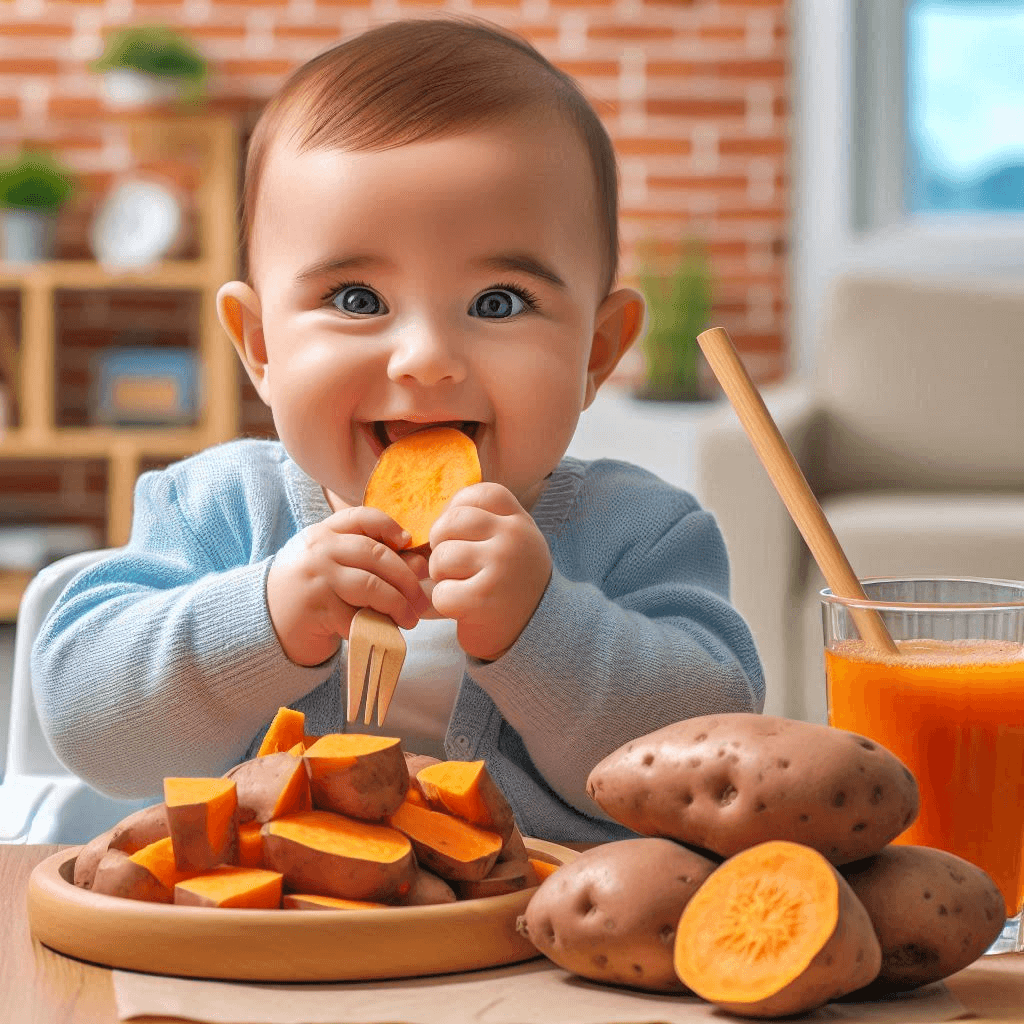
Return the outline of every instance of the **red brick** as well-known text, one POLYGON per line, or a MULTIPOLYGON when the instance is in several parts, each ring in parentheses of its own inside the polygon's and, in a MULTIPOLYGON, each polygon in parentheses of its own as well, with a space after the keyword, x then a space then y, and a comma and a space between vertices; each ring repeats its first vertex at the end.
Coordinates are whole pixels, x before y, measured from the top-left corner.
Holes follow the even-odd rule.
POLYGON ((56 119, 89 119, 100 121, 105 117, 106 111, 103 103, 100 99, 91 96, 75 97, 64 95, 50 96, 48 104, 48 109, 50 116, 56 119))
POLYGON ((684 138, 633 137, 618 138, 613 136, 613 143, 617 153, 621 155, 632 156, 661 155, 670 156, 691 154, 692 149, 691 140, 684 138))
POLYGON ((746 189, 749 180, 744 176, 672 176, 648 175, 647 182, 649 187, 655 189, 721 190, 728 189, 746 189))
POLYGON ((712 65, 714 73, 722 77, 741 78, 781 78, 785 76, 787 68, 786 62, 781 59, 742 59, 738 60, 727 60, 717 61, 712 65))
POLYGON ((588 38, 596 40, 608 40, 629 42, 669 40, 675 37, 675 31, 671 26, 654 24, 632 24, 620 22, 596 24, 589 26, 587 32, 588 38))
POLYGON ((781 137, 768 137, 766 138, 730 138, 720 139, 718 144, 719 152, 723 155, 747 155, 751 156, 780 155, 786 153, 788 148, 786 140, 781 137))
POLYGON ((617 61, 586 60, 557 60, 552 62, 560 69, 570 75, 577 78, 585 76, 600 77, 617 76, 619 72, 619 65, 617 61))
POLYGON ((686 97, 684 98, 650 98, 645 103, 647 114, 665 116, 700 117, 714 118, 725 117, 742 117, 746 112, 746 102, 742 99, 724 99, 708 97, 686 97))
POLYGON ((295 67, 295 61, 273 58, 240 58, 221 61, 219 67, 223 74, 244 76, 253 75, 288 75, 295 67))
POLYGON ((217 41, 232 40, 240 42, 244 39, 245 33, 244 25, 238 24, 223 24, 200 24, 189 26, 188 33, 191 38, 199 43, 206 41, 217 41))
POLYGON ((328 44, 340 41, 342 37, 342 33, 337 26, 327 25, 287 25, 279 24, 274 27, 273 32, 276 39, 283 40, 295 40, 316 42, 328 44))
POLYGON ((650 78, 667 77, 674 77, 687 78, 707 74, 708 64, 691 60, 658 60, 646 61, 646 73, 650 78))
POLYGON ((0 38, 29 37, 70 38, 73 33, 73 27, 69 24, 56 21, 45 22, 15 21, 9 21, 0 25, 0 38))
POLYGON ((0 97, 0 119, 15 119, 20 113, 20 101, 12 97, 0 97))
POLYGON ((700 25, 697 30, 698 38, 721 41, 742 41, 746 39, 747 31, 745 25, 700 25))
POLYGON ((550 6, 555 9, 562 8, 580 8, 607 9, 614 6, 616 0, 549 0, 550 6))
POLYGON ((56 59, 48 58, 20 57, 0 56, 0 75, 16 75, 20 74, 41 75, 56 75, 60 68, 60 64, 56 59))

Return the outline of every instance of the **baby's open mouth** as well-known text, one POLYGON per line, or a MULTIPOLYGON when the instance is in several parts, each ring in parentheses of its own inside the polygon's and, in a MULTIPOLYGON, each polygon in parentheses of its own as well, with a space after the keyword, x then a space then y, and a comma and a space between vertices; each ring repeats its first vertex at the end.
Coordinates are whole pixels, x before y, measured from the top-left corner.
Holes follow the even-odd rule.
POLYGON ((415 432, 440 427, 449 427, 461 430, 474 442, 481 425, 479 421, 459 421, 417 422, 405 420, 393 420, 391 421, 374 421, 372 425, 372 435, 382 451, 396 441, 415 432))

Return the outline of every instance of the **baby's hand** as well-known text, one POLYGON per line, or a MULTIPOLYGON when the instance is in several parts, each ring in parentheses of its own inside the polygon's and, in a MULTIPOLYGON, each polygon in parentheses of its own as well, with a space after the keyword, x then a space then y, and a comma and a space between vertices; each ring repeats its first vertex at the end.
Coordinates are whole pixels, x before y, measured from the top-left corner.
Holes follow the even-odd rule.
POLYGON ((410 539, 396 522, 382 511, 362 506, 340 510, 316 525, 306 528, 297 540, 277 554, 267 576, 267 604, 272 623, 286 655, 298 665, 319 665, 336 653, 342 638, 348 636, 353 615, 361 607, 370 607, 389 616, 402 628, 412 629, 430 605, 419 584, 427 569, 423 555, 395 551, 410 539))
POLYGON ((488 481, 459 490, 431 528, 429 539, 431 550, 428 566, 433 581, 432 604, 439 614, 456 620, 459 643, 467 654, 485 660, 494 660, 514 644, 539 604, 551 575, 552 563, 548 546, 536 523, 506 487, 488 481))

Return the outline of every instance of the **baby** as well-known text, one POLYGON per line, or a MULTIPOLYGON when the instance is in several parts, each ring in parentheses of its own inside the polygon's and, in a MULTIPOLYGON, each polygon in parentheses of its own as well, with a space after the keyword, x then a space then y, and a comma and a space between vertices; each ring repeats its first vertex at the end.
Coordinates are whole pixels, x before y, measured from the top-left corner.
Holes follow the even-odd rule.
POLYGON ((584 790, 590 768, 625 741, 683 718, 714 712, 762 710, 765 688, 752 637, 729 601, 726 549, 713 519, 690 495, 625 462, 565 457, 577 421, 645 325, 644 297, 618 286, 617 173, 610 138, 574 82, 522 40, 474 19, 447 19, 388 23, 335 47, 298 69, 264 111, 249 144, 242 215, 248 280, 225 283, 218 296, 219 315, 257 392, 271 410, 279 441, 236 439, 138 479, 131 542, 72 581, 44 623, 32 653, 35 693, 44 729, 61 761, 96 788, 115 797, 159 799, 164 776, 213 776, 254 755, 274 713, 282 704, 304 711, 308 734, 371 728, 345 722, 345 642, 355 610, 372 606, 406 629, 410 652, 382 733, 401 736, 408 750, 486 762, 526 834, 553 840, 600 841, 632 835, 606 817, 584 790), (478 449, 484 482, 459 491, 431 529, 429 557, 403 550, 408 539, 385 513, 361 505, 365 482, 384 447, 411 432, 441 422, 465 430, 478 449))

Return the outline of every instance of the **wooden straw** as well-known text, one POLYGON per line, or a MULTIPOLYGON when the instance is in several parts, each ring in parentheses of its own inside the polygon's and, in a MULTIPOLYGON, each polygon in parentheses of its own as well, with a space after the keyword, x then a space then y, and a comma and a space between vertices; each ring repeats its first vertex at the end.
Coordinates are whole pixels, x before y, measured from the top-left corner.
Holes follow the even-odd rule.
MULTIPOLYGON (((697 340, 775 487, 804 539, 832 592, 840 598, 867 600, 863 589, 796 460, 745 369, 725 328, 712 328, 700 334, 697 340)), ((878 613, 872 609, 849 608, 863 640, 891 655, 898 655, 899 651, 878 613)))

